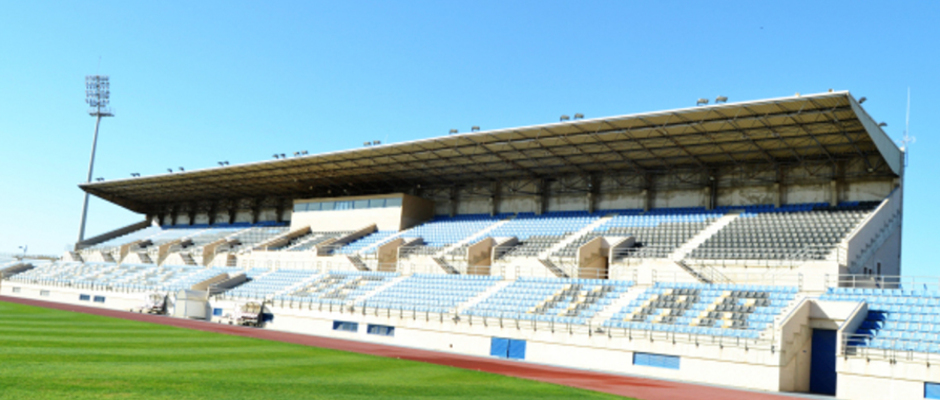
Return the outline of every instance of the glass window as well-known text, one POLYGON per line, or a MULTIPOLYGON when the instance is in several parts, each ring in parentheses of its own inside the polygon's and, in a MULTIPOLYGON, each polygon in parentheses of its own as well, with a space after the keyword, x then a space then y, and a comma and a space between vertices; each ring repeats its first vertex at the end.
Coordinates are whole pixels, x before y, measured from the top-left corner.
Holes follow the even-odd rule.
POLYGON ((323 203, 319 203, 323 206, 321 208, 323 211, 334 210, 334 202, 321 202, 323 203))
POLYGON ((402 198, 390 198, 386 199, 386 207, 401 207, 402 203, 402 198))
POLYGON ((353 202, 351 201, 338 201, 336 202, 335 203, 335 210, 348 210, 353 208, 353 202))
POLYGON ((307 206, 307 211, 320 211, 322 206, 322 202, 314 202, 312 203, 308 203, 307 206))
POLYGON ((384 208, 386 204, 386 199, 373 199, 369 200, 369 208, 384 208))
POLYGON ((300 212, 307 211, 307 203, 296 203, 294 206, 294 212, 300 212))
POLYGON ((90 301, 90 295, 84 294, 80 294, 79 299, 81 301, 90 301))
POLYGON ((369 208, 369 200, 358 200, 354 201, 354 209, 364 209, 369 208))

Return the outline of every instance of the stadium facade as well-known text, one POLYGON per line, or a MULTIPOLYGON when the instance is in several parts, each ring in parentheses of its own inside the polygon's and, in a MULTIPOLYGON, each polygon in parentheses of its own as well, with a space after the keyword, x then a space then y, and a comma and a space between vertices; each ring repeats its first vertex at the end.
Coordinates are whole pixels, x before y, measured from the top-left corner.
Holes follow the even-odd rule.
POLYGON ((248 164, 79 185, 84 191, 146 216, 143 221, 81 242, 54 264, 6 264, 0 294, 152 312, 296 332, 459 353, 770 391, 828 394, 847 399, 932 398, 940 373, 929 366, 940 350, 940 292, 935 285, 901 278, 904 154, 847 91, 816 94, 453 135, 323 154, 302 155, 248 164))

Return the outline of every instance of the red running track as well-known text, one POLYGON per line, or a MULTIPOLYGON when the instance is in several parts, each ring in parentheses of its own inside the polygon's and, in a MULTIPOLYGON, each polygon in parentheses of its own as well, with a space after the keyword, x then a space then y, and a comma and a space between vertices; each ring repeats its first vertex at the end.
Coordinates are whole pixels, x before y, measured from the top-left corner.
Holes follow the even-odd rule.
POLYGON ((783 400, 799 398, 775 393, 750 391, 651 379, 534 364, 530 363, 406 348, 324 337, 229 325, 193 320, 74 305, 4 296, 0 296, 1 301, 61 310, 153 323, 190 329, 311 346, 437 364, 510 376, 647 400, 783 400))

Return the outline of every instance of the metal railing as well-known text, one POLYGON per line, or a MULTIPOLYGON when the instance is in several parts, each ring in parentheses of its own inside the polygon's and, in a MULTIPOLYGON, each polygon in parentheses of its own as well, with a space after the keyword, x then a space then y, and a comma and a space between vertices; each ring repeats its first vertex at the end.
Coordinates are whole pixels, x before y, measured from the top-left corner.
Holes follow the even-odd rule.
POLYGON ((669 332, 637 329, 604 327, 600 324, 595 324, 590 321, 586 324, 576 324, 557 321, 539 321, 506 317, 483 317, 450 312, 440 313, 425 311, 407 310, 403 308, 375 307, 367 305, 336 304, 332 302, 306 302, 283 300, 274 300, 269 302, 273 307, 366 316, 402 321, 420 321, 442 325, 449 325, 470 327, 479 326, 507 329, 539 331, 568 336, 579 335, 591 337, 598 336, 612 338, 625 338, 629 340, 641 340, 647 342, 666 341, 675 344, 679 343, 705 346, 742 348, 746 350, 762 350, 774 353, 777 349, 774 338, 766 338, 750 339, 700 334, 669 332))
POLYGON ((752 246, 732 247, 717 247, 701 248, 724 256, 709 258, 693 256, 698 248, 689 253, 689 257, 693 257, 698 260, 711 260, 715 262, 728 261, 749 262, 747 263, 760 262, 793 262, 820 261, 827 260, 829 256, 838 246, 808 244, 798 248, 786 251, 783 249, 764 249, 752 246), (780 254, 777 258, 758 257, 746 258, 742 256, 762 252, 767 253, 780 254))
POLYGON ((417 246, 399 247, 399 256, 405 258, 413 256, 432 256, 436 254, 442 250, 442 248, 436 247, 430 247, 421 245, 417 246))
MULTIPOLYGON (((759 285, 778 286, 794 286, 802 289, 803 281, 803 277, 801 273, 791 274, 784 274, 753 272, 727 272, 722 275, 728 281, 720 282, 712 282, 716 284, 728 283, 735 284, 759 285)), ((677 283, 702 283, 689 274, 673 271, 660 271, 653 269, 652 274, 652 282, 677 283)))
MULTIPOLYGON (((874 337, 868 334, 844 334, 840 346, 840 355, 846 358, 862 358, 868 360, 881 360, 893 363, 900 361, 925 363, 929 365, 933 362, 940 362, 940 354, 930 352, 928 346, 926 351, 917 351, 916 348, 921 346, 914 346, 913 350, 909 344, 913 341, 900 339, 882 339, 886 346, 878 348, 868 346, 874 337)), ((929 343, 924 342, 921 344, 929 346, 929 343)))
POLYGON ((868 288, 873 289, 899 289, 922 290, 940 290, 940 277, 920 276, 901 276, 879 275, 851 274, 845 274, 836 276, 826 275, 826 286, 828 287, 868 288))

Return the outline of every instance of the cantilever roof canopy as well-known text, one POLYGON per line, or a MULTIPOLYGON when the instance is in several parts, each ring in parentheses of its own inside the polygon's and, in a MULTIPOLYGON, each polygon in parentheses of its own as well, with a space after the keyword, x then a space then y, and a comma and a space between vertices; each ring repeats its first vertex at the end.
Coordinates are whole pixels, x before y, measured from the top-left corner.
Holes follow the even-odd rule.
POLYGON ((847 91, 734 103, 477 132, 328 153, 162 175, 82 184, 82 190, 137 212, 154 212, 167 205, 191 202, 276 197, 301 198, 332 193, 362 194, 401 191, 419 185, 432 186, 520 178, 543 178, 568 174, 585 174, 617 171, 656 174, 687 168, 714 168, 731 165, 796 163, 806 160, 833 161, 850 158, 880 156, 876 159, 899 177, 902 173, 902 153, 847 91))

